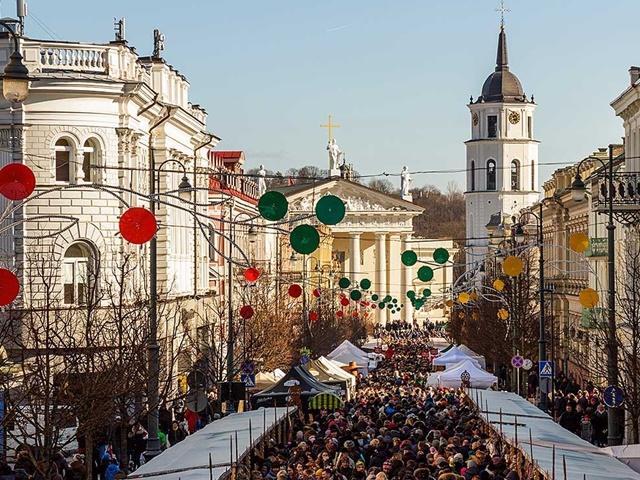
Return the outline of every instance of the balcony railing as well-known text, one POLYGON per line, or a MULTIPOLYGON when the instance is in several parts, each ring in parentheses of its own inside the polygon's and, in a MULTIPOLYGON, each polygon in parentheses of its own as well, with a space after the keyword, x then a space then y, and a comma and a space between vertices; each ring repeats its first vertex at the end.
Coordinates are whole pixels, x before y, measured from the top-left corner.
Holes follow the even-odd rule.
POLYGON ((608 257, 607 244, 607 238, 593 237, 589 239, 589 246, 585 252, 586 257, 608 257))
POLYGON ((609 195, 611 194, 614 215, 619 222, 626 224, 638 224, 640 221, 640 172, 619 172, 613 174, 613 190, 609 193, 607 174, 603 172, 599 172, 592 180, 592 208, 599 213, 606 213, 608 210, 608 205, 609 195))

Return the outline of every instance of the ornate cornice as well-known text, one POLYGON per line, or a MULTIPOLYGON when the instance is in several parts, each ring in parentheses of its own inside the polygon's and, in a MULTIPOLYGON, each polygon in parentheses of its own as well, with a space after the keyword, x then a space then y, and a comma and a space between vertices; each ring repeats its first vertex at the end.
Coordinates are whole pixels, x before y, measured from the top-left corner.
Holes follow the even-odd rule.
POLYGON ((635 100, 628 106, 618 114, 623 118, 624 121, 629 121, 633 117, 640 112, 640 99, 635 100))

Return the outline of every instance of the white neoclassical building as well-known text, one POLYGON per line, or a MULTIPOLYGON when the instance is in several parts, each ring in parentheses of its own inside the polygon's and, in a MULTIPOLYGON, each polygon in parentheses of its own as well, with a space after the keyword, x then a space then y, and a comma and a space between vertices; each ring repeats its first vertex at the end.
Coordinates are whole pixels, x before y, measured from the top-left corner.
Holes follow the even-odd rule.
POLYGON ((436 267, 431 256, 435 247, 439 246, 453 248, 452 241, 430 243, 422 239, 414 238, 413 219, 422 213, 423 208, 406 200, 382 193, 341 177, 332 177, 313 184, 296 185, 277 189, 285 194, 289 202, 291 217, 312 215, 319 200, 326 195, 335 195, 344 201, 346 206, 346 216, 340 223, 321 229, 321 247, 309 256, 317 260, 309 261, 308 269, 322 269, 323 264, 331 264, 337 277, 347 277, 354 283, 366 278, 373 282, 369 292, 378 294, 381 298, 389 294, 405 306, 395 315, 386 310, 379 310, 375 313, 377 322, 383 324, 394 319, 409 322, 423 320, 433 315, 440 318, 443 297, 452 280, 452 267, 448 265, 441 268, 434 268, 434 279, 427 283, 417 280, 417 270, 424 263, 436 267), (410 290, 421 290, 429 286, 434 292, 433 302, 426 304, 422 312, 415 312, 405 293, 410 290), (407 250, 415 250, 421 263, 406 267, 401 261, 401 254, 407 250))
POLYGON ((534 121, 535 105, 533 96, 527 97, 520 81, 508 68, 507 41, 505 30, 502 26, 498 38, 496 66, 483 85, 481 94, 474 102, 473 97, 468 105, 471 116, 471 139, 466 142, 466 233, 469 247, 467 261, 471 265, 475 261, 482 261, 488 242, 487 227, 493 214, 500 213, 502 218, 507 218, 524 208, 531 206, 538 200, 538 141, 534 139, 534 121))
MULTIPOLYGON (((209 249, 195 225, 191 213, 175 207, 180 201, 163 193, 176 191, 185 173, 192 186, 208 186, 208 175, 202 172, 208 167, 207 150, 217 144, 218 138, 206 132, 207 112, 189 99, 189 81, 158 55, 142 57, 123 40, 103 44, 43 41, 19 37, 18 42, 31 76, 35 78, 25 103, 11 105, 0 99, 0 163, 23 162, 36 174, 36 190, 18 215, 26 221, 16 225, 14 235, 0 236, 3 267, 16 271, 21 285, 19 308, 77 308, 87 303, 89 292, 98 290, 106 303, 106 286, 127 257, 135 264, 125 298, 148 297, 149 246, 132 244, 124 240, 119 231, 119 219, 129 207, 149 207, 148 195, 153 177, 159 196, 157 244, 158 291, 163 299, 188 298, 190 303, 182 310, 186 318, 192 318, 209 290, 209 249), (159 171, 155 178, 149 174, 151 160, 159 171)), ((14 49, 12 41, 5 32, 0 34, 0 69, 14 49)), ((194 194, 199 205, 206 205, 207 191, 203 188, 194 194)), ((198 213, 206 214, 206 207, 198 206, 198 213)), ((5 224, 15 221, 16 217, 5 219, 5 224)))

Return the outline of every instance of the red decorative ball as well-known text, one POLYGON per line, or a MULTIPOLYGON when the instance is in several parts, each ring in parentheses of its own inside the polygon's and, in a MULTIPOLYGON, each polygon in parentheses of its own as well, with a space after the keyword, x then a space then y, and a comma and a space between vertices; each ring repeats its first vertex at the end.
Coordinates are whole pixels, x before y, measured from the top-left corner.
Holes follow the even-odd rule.
POLYGON ((0 169, 0 193, 6 198, 10 200, 22 200, 28 197, 34 191, 36 182, 35 177, 31 169, 25 165, 20 163, 11 163, 0 169))
POLYGON ((252 267, 247 269, 246 269, 244 274, 247 281, 251 282, 255 282, 259 277, 260 276, 260 272, 256 268, 252 267))
POLYGON ((5 269, 0 269, 0 306, 5 306, 11 304, 15 299, 19 293, 20 285, 18 279, 14 273, 5 269))
POLYGON ((341 310, 340 310, 336 312, 336 315, 341 318, 344 316, 344 312, 341 310))
POLYGON ((319 316, 318 317, 318 313, 314 311, 313 311, 309 313, 309 320, 313 322, 317 321, 319 316))
POLYGON ((369 315, 369 313, 368 312, 364 312, 363 315, 363 317, 367 318, 369 315))
POLYGON ((294 298, 299 298, 302 293, 302 289, 300 285, 296 284, 291 284, 288 290, 289 295, 294 298))
POLYGON ((377 305, 372 303, 371 306, 372 310, 373 309, 377 308, 377 305))
POLYGON ((359 316, 359 312, 355 311, 354 311, 352 315, 354 316, 352 317, 357 317, 359 316))
POLYGON ((341 305, 346 306, 348 306, 350 301, 349 300, 348 298, 342 298, 341 301, 341 305))
POLYGON ((142 244, 152 239, 157 230, 157 223, 154 215, 147 209, 140 207, 132 207, 125 212, 121 217, 119 223, 119 230, 124 239, 133 244, 142 244))
POLYGON ((254 311, 252 307, 248 305, 246 305, 240 308, 240 316, 245 320, 249 319, 254 315, 254 311))
POLYGON ((314 297, 319 298, 321 294, 320 290, 316 288, 316 289, 313 290, 313 293, 314 297))

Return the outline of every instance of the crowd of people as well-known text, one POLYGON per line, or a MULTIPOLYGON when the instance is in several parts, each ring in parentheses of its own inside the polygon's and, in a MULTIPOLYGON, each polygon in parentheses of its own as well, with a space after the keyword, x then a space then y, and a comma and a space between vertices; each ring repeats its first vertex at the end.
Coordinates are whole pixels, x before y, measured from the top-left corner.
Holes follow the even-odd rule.
POLYGON ((419 355, 427 346, 428 334, 427 330, 394 330, 387 336, 394 353, 365 378, 359 376, 356 396, 337 412, 322 411, 313 413, 311 421, 295 425, 294 434, 287 444, 272 444, 263 457, 255 460, 258 467, 251 474, 252 480, 477 480, 499 479, 517 480, 524 466, 516 453, 501 442, 499 436, 483 428, 478 416, 457 391, 427 387, 426 380, 430 362, 419 355))

